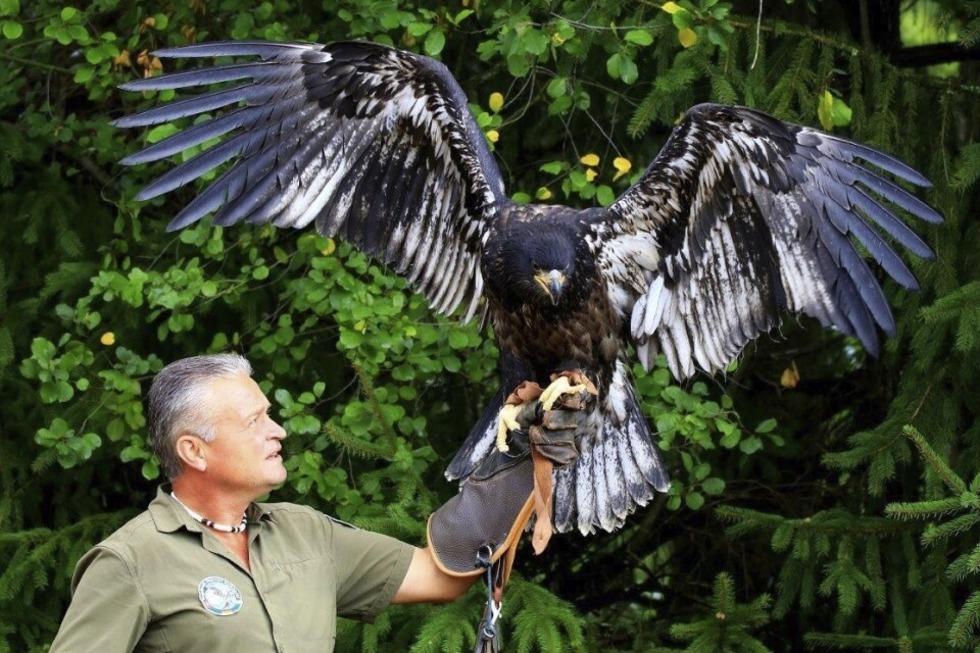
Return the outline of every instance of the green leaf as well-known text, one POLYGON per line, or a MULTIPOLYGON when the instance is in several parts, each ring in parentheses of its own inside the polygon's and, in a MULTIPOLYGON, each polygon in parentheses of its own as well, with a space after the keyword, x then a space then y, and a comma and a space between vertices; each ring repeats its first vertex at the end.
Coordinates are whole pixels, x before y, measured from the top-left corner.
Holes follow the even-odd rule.
POLYGON ((851 123, 852 115, 852 110, 844 101, 839 98, 834 98, 834 102, 832 108, 831 119, 834 126, 845 126, 851 123))
POLYGON ((10 40, 14 40, 20 38, 23 34, 23 27, 21 23, 13 21, 4 21, 0 30, 2 30, 4 37, 10 40))
POLYGON ((36 338, 32 340, 31 349, 33 357, 43 362, 49 361, 53 358, 56 351, 54 344, 44 338, 36 338))
POLYGON ((144 478, 148 480, 153 480, 159 477, 159 467, 158 462, 154 459, 149 459, 141 466, 141 472, 144 478))
POLYGON ((539 169, 542 171, 552 175, 558 175, 565 171, 566 167, 567 167, 565 163, 561 161, 554 161, 543 164, 539 169))
POLYGON ((607 59, 606 66, 607 74, 614 79, 619 79, 620 76, 621 62, 623 55, 617 52, 612 55, 607 59))
POLYGON ((522 53, 513 53, 508 55, 506 60, 509 73, 515 77, 524 77, 530 71, 530 64, 527 56, 522 53))
POLYGON ((431 23, 417 22, 412 22, 406 28, 409 34, 416 37, 423 36, 432 30, 433 26, 431 23))
POLYGON ((819 121, 824 130, 830 131, 833 126, 833 107, 834 99, 829 90, 825 90, 819 99, 817 112, 819 121))
POLYGON ((706 494, 713 495, 721 494, 725 490, 726 484, 723 479, 716 477, 709 477, 702 482, 701 487, 706 494))
POLYGON ((179 128, 171 123, 160 125, 149 130, 146 137, 149 143, 156 143, 178 132, 179 128))
POLYGON ((596 190, 596 198, 601 206, 609 206, 616 200, 615 194, 611 187, 603 184, 598 186, 596 190))
POLYGON ((106 53, 101 50, 101 48, 95 47, 86 49, 85 54, 86 60, 92 65, 98 64, 105 60, 107 57, 106 53))
POLYGON ((619 62, 619 77, 625 84, 633 84, 638 78, 638 68, 635 62, 630 58, 623 56, 619 62))
POLYGON ((693 14, 682 8, 679 8, 671 14, 672 21, 674 25, 678 30, 678 31, 690 28, 694 20, 693 14))
POLYGON ((684 501, 688 508, 692 510, 699 510, 705 504, 705 498, 700 492, 694 491, 690 491, 684 497, 684 501))
POLYGON ((425 52, 430 56, 436 57, 441 53, 445 45, 445 34, 440 30, 434 30, 425 38, 424 48, 425 52))
POLYGON ((19 14, 20 10, 20 4, 19 0, 0 0, 0 16, 11 16, 19 14))
POLYGON ((453 24, 458 26, 464 19, 475 13, 473 9, 463 9, 454 16, 452 20, 453 24))
POLYGON ((642 46, 647 46, 653 44, 653 38, 649 31, 640 29, 634 29, 627 32, 624 37, 625 40, 631 43, 642 46))
POLYGON ((565 95, 568 89, 568 83, 566 79, 562 77, 555 77, 550 81, 546 87, 546 91, 549 96, 553 98, 557 98, 565 95))
MULTIPOLYGON (((92 66, 86 65, 80 65, 76 71, 73 79, 75 83, 84 84, 93 78, 96 69, 92 66)), ((6 29, 6 23, 3 28, 6 29)), ((6 37, 6 31, 4 31, 5 35, 6 37)))
POLYGON ((751 454, 763 448, 763 443, 760 438, 753 436, 740 441, 739 446, 741 451, 746 454, 751 454))

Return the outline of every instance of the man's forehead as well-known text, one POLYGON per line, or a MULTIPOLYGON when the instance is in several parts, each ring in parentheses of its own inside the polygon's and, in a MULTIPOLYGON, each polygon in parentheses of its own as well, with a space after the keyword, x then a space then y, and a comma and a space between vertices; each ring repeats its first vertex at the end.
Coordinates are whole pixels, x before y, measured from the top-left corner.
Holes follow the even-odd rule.
POLYGON ((205 391, 208 392, 213 402, 235 408, 237 413, 243 411, 248 412, 255 409, 264 409, 269 403, 261 389, 255 381, 244 372, 233 375, 213 377, 205 385, 205 391))

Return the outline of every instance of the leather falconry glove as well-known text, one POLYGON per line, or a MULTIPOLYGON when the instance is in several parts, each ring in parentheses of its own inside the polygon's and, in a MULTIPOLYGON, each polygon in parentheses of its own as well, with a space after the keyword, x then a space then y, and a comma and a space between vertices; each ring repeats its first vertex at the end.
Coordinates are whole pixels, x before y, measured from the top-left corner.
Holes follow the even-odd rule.
POLYGON ((532 458, 543 458, 556 468, 575 462, 578 455, 576 438, 596 398, 588 391, 561 396, 547 412, 538 399, 524 400, 516 419, 521 428, 510 431, 507 452, 492 448, 480 464, 462 484, 458 493, 434 512, 429 518, 427 536, 438 566, 446 573, 456 576, 477 576, 484 572, 477 562, 477 555, 490 548, 489 562, 495 562, 509 552, 511 556, 521 533, 535 510, 535 464, 532 458))
POLYGON ((507 403, 521 404, 515 418, 519 428, 510 431, 505 452, 494 446, 480 464, 462 484, 459 492, 430 516, 427 532, 429 545, 436 563, 446 574, 463 577, 484 575, 488 591, 487 607, 478 634, 477 651, 499 651, 499 638, 495 625, 499 614, 503 590, 509 579, 520 537, 534 513, 536 522, 534 539, 536 553, 542 552, 552 531, 551 517, 552 469, 573 463, 578 458, 577 439, 596 400, 593 385, 579 392, 560 396, 547 412, 537 398, 542 390, 535 384, 527 383, 508 398, 507 403))

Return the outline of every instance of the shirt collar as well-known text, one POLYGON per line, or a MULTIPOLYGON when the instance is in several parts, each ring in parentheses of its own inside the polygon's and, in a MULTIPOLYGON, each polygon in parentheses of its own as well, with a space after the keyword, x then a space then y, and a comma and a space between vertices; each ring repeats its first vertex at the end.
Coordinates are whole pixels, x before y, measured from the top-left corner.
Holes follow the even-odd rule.
MULTIPOLYGON (((172 490, 171 484, 166 483, 159 486, 155 497, 148 506, 149 513, 156 527, 159 532, 170 533, 184 528, 192 532, 202 532, 202 526, 188 514, 170 494, 172 490)), ((260 522, 271 518, 271 513, 259 504, 251 502, 246 511, 246 515, 249 522, 260 522)))

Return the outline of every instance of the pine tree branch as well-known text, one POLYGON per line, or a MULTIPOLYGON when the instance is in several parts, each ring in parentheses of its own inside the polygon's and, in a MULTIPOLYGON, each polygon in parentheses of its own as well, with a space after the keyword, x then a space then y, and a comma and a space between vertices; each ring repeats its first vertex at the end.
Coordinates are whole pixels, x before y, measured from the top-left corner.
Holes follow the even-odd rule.
POLYGON ((975 644, 972 640, 974 634, 980 626, 980 591, 973 593, 964 604, 949 629, 949 643, 953 646, 964 647, 975 644))
POLYGON ((917 430, 910 425, 906 425, 903 430, 904 434, 913 441, 923 457, 931 466, 953 493, 958 496, 968 491, 966 484, 931 447, 917 430))
POLYGON ((964 509, 959 497, 954 497, 932 501, 910 502, 897 502, 888 504, 885 509, 886 515, 905 519, 929 519, 943 516, 964 509))

